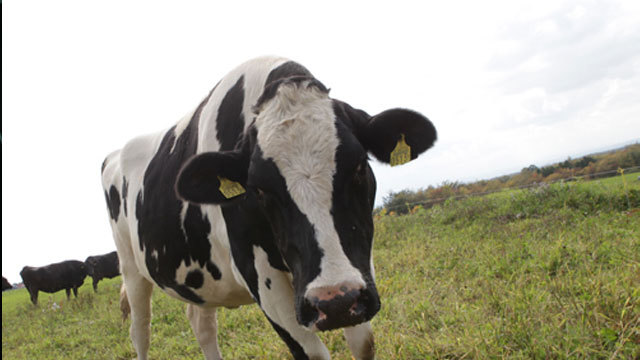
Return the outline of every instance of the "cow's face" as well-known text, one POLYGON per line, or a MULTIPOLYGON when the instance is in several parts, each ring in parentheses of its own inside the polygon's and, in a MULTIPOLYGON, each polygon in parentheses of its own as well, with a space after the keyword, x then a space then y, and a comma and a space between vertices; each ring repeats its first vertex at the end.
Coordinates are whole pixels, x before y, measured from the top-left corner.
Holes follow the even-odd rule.
POLYGON ((368 152, 389 163, 389 156, 401 138, 413 147, 410 159, 434 144, 435 130, 429 121, 419 114, 404 110, 395 110, 385 116, 372 118, 339 101, 331 100, 323 85, 311 79, 289 79, 269 86, 256 106, 257 116, 238 149, 232 152, 210 153, 197 156, 186 165, 178 179, 177 191, 185 200, 203 203, 221 203, 229 201, 257 201, 271 228, 275 244, 292 275, 297 319, 300 324, 313 330, 324 330, 355 325, 370 319, 379 311, 380 304, 374 281, 372 254, 373 223, 372 213, 376 187, 375 179, 368 162, 368 152), (251 196, 240 194, 243 190, 251 196))
POLYGON ((88 276, 94 277, 94 269, 97 265, 97 261, 93 256, 89 256, 84 262, 86 271, 88 276))

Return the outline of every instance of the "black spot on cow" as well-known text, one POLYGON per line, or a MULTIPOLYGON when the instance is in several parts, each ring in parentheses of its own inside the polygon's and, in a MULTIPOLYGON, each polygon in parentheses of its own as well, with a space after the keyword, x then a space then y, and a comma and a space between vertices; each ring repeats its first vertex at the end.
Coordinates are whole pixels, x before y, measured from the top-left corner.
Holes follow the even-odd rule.
POLYGON ((297 78, 298 81, 305 80, 309 80, 313 81, 313 76, 310 71, 303 66, 293 61, 289 61, 270 71, 265 82, 265 86, 262 94, 254 106, 257 111, 262 103, 274 97, 279 84, 285 79, 290 79, 297 78))
POLYGON ((244 117, 242 113, 244 100, 244 76, 241 76, 234 86, 229 90, 223 99, 219 107, 216 122, 217 138, 220 144, 220 151, 232 150, 237 142, 239 137, 244 129, 244 117))
POLYGON ((118 191, 116 187, 112 185, 110 189, 108 194, 105 190, 105 195, 106 201, 110 216, 116 222, 119 215, 120 209, 120 196, 118 191))
POLYGON ((271 287, 271 279, 269 278, 267 278, 265 282, 265 285, 270 291, 271 287))
POLYGON ((123 177, 122 193, 123 207, 125 217, 128 216, 127 204, 128 188, 128 183, 126 177, 123 177))
POLYGON ((182 262, 187 266, 194 260, 207 269, 215 279, 220 279, 221 275, 216 265, 211 262, 211 246, 207 238, 211 228, 208 220, 202 213, 199 206, 186 203, 178 199, 174 191, 174 186, 178 173, 184 162, 196 153, 198 133, 198 122, 203 107, 208 100, 208 96, 199 106, 181 135, 176 138, 175 126, 165 134, 157 151, 145 171, 142 190, 137 197, 136 210, 140 247, 145 253, 146 264, 152 278, 162 288, 171 288, 184 298, 195 303, 203 303, 202 298, 193 292, 190 287, 176 282, 176 271, 182 262), (184 222, 182 224, 182 213, 185 206, 187 207, 184 222))
POLYGON ((191 270, 187 275, 185 281, 185 285, 192 288, 196 289, 201 288, 204 282, 204 277, 201 271, 197 270, 191 270))
POLYGON ((299 87, 303 82, 307 82, 306 87, 309 88, 314 88, 324 93, 328 93, 329 91, 321 82, 314 78, 311 77, 295 76, 293 77, 283 78, 274 81, 268 84, 265 88, 263 92, 257 101, 253 109, 256 113, 260 111, 263 104, 269 100, 275 97, 277 92, 278 88, 284 84, 294 84, 299 87))
POLYGON ((68 299, 72 289, 76 298, 78 289, 82 285, 87 274, 86 266, 82 261, 70 260, 41 267, 35 267, 25 266, 20 273, 24 284, 29 292, 32 303, 37 305, 38 293, 40 291, 50 293, 54 293, 64 289, 68 299))
POLYGON ((219 280, 222 276, 220 271, 216 265, 209 260, 210 249, 211 247, 209 242, 208 235, 211 231, 211 227, 208 220, 204 218, 199 206, 189 206, 185 217, 184 224, 185 234, 188 240, 187 245, 190 254, 195 254, 191 257, 196 260, 201 267, 206 267, 206 268, 215 280, 219 280))
POLYGON ((102 164, 101 169, 101 174, 104 173, 104 168, 105 170, 107 163, 107 159, 109 158, 105 158, 105 159, 102 164))
POLYGON ((266 86, 268 86, 275 81, 278 80, 291 77, 305 77, 312 78, 313 76, 310 71, 300 64, 293 61, 288 61, 274 69, 270 72, 265 83, 266 86))

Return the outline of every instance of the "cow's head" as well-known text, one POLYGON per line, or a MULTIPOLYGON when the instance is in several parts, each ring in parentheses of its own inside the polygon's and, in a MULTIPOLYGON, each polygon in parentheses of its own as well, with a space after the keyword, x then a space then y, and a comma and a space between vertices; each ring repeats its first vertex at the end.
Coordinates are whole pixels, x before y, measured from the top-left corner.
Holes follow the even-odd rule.
POLYGON ((95 257, 91 256, 88 256, 84 263, 87 274, 88 275, 92 277, 94 277, 94 270, 97 265, 97 260, 95 257))
POLYGON ((197 203, 219 204, 256 199, 271 227, 276 244, 285 263, 292 273, 298 323, 312 330, 325 330, 357 324, 371 319, 381 307, 375 284, 372 256, 373 223, 372 214, 377 183, 368 162, 368 152, 385 163, 399 162, 408 161, 413 159, 432 146, 436 138, 435 128, 427 118, 413 111, 394 108, 372 117, 342 102, 329 98, 327 89, 316 80, 308 78, 290 78, 271 83, 265 90, 255 107, 256 117, 235 151, 211 152, 197 155, 186 164, 179 175, 176 186, 177 193, 185 200, 197 203))

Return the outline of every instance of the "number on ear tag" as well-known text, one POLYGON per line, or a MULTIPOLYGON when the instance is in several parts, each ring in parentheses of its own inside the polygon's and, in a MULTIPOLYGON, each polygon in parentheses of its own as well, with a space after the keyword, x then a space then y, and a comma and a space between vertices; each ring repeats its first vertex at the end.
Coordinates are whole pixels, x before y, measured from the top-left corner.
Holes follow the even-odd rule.
POLYGON ((390 155, 390 165, 395 166, 405 164, 411 160, 411 149, 409 145, 405 143, 405 138, 404 134, 401 134, 401 138, 398 142, 396 146, 390 155))
POLYGON ((228 179, 218 176, 219 182, 220 180, 220 185, 219 189, 222 194, 228 199, 237 196, 246 192, 240 183, 232 181, 228 179))

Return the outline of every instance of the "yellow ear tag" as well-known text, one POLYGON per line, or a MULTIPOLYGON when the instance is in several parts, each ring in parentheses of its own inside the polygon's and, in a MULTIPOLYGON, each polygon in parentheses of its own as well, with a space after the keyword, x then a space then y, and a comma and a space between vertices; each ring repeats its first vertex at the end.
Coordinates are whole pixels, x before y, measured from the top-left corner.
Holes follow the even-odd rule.
POLYGON ((228 179, 218 176, 219 182, 220 180, 220 185, 219 189, 222 194, 228 199, 237 196, 246 192, 240 183, 232 181, 228 179))
POLYGON ((404 134, 401 134, 401 138, 398 142, 396 146, 390 155, 390 165, 395 166, 405 164, 411 160, 411 149, 409 145, 405 143, 405 138, 404 134))

